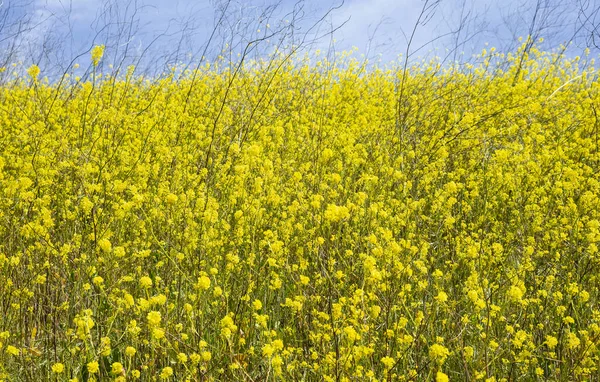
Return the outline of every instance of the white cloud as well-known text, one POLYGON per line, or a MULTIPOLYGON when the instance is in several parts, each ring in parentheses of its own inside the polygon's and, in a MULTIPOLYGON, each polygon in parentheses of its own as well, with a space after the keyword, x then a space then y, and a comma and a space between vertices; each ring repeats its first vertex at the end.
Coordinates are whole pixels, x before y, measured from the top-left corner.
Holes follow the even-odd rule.
MULTIPOLYGON (((340 11, 335 13, 333 23, 338 25, 347 22, 336 35, 341 49, 346 50, 356 46, 360 53, 366 53, 368 48, 370 58, 380 53, 385 61, 397 58, 398 53, 404 53, 408 40, 421 12, 423 4, 423 0, 354 0, 346 3, 340 11)), ((412 44, 413 48, 420 46, 433 38, 435 30, 434 22, 419 26, 412 44)))

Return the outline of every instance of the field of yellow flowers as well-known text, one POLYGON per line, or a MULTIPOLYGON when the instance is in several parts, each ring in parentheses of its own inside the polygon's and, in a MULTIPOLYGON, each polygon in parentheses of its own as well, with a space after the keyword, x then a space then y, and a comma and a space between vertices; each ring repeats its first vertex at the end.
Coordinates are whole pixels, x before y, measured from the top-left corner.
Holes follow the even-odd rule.
POLYGON ((129 73, 120 79, 95 72, 103 50, 97 47, 92 56, 93 76, 85 82, 71 76, 49 84, 35 66, 0 89, 0 381, 295 381, 598 381, 600 357, 600 151, 600 85, 591 59, 520 50, 506 55, 484 50, 471 65, 450 68, 432 60, 405 68, 374 68, 343 56, 338 61, 276 58, 231 69, 208 64, 196 70, 149 80, 129 73))

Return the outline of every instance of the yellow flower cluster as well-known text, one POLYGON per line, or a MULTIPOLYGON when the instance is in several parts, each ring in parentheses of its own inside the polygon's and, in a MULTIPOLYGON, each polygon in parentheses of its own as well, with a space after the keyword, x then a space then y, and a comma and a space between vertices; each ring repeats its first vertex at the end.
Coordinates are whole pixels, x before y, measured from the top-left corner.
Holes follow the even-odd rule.
POLYGON ((598 306, 600 265, 600 85, 590 57, 566 58, 525 45, 513 53, 483 52, 472 65, 454 66, 432 61, 418 62, 406 68, 369 66, 343 55, 334 60, 293 57, 248 63, 235 72, 222 61, 192 70, 176 70, 158 78, 100 75, 103 46, 92 49, 93 76, 87 83, 66 77, 60 85, 42 81, 39 67, 31 66, 26 76, 0 88, 0 380, 121 381, 313 380, 317 381, 594 380, 600 371, 600 310, 598 306))

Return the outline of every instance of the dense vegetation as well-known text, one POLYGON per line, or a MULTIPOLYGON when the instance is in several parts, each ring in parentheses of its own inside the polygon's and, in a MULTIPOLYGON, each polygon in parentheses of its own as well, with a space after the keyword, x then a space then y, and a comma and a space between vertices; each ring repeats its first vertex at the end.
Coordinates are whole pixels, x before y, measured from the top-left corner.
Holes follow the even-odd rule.
MULTIPOLYGON (((0 381, 172 380, 443 381, 589 380, 598 375, 600 332, 599 284, 600 198, 600 86, 590 59, 539 52, 534 49, 505 55, 485 50, 471 65, 451 67, 435 61, 378 69, 344 56, 335 61, 279 57, 229 70, 216 64, 151 80, 130 73, 121 79, 95 73, 86 83, 70 76, 49 85, 35 66, 0 90, 0 381)), ((94 68, 102 55, 102 47, 93 50, 94 68)))

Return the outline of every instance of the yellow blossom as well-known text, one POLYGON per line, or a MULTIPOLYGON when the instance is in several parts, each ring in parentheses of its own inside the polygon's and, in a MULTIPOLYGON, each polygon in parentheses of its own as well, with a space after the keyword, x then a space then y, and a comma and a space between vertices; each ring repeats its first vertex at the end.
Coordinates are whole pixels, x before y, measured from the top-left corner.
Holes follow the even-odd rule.
POLYGON ((169 379, 173 374, 173 369, 170 367, 166 367, 161 370, 160 377, 162 379, 169 379))
POLYGON ((93 361, 88 363, 87 364, 87 369, 89 373, 93 374, 98 372, 99 370, 99 365, 97 361, 93 361))
POLYGON ((429 356, 434 360, 440 364, 443 364, 450 353, 448 349, 442 345, 436 343, 436 344, 431 345, 429 348, 429 356))
POLYGON ((92 48, 91 53, 91 58, 93 66, 97 66, 104 53, 105 47, 104 45, 97 45, 92 48))
POLYGON ((52 365, 52 372, 58 374, 62 373, 64 370, 64 365, 61 363, 56 363, 52 365))

